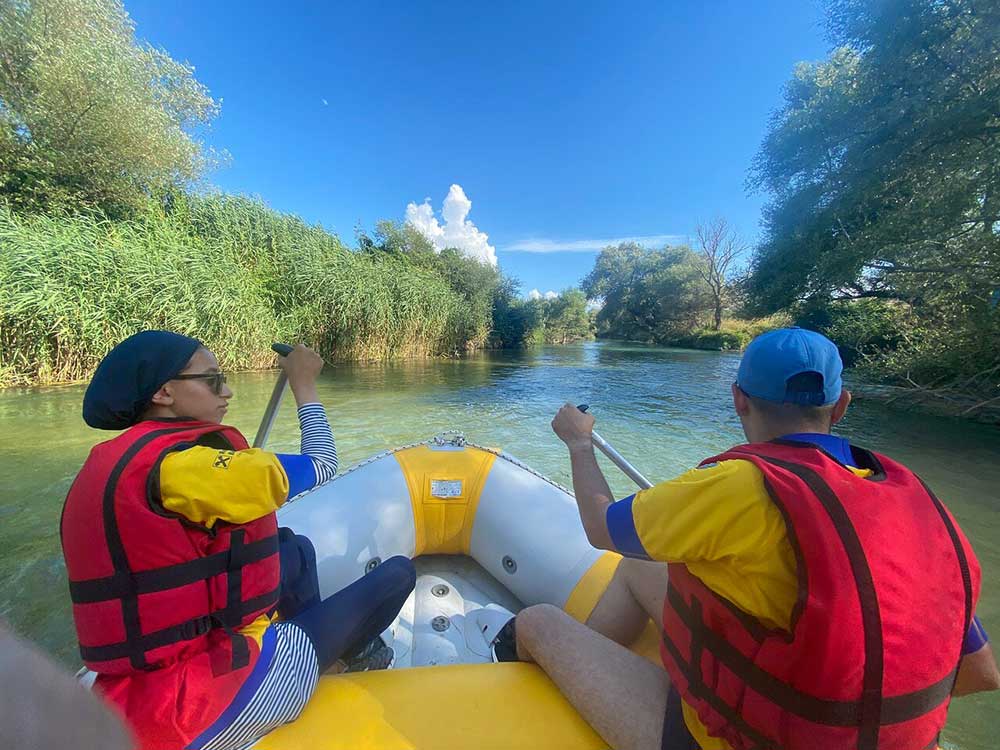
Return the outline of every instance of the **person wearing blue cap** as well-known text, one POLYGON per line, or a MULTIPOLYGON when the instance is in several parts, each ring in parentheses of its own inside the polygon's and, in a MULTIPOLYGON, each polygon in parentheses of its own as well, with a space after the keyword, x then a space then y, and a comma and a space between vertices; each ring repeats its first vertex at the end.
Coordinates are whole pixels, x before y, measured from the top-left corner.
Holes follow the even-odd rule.
POLYGON ((286 500, 333 478, 337 470, 336 446, 315 385, 324 361, 302 344, 279 360, 297 403, 301 434, 301 454, 277 454, 250 447, 237 429, 222 424, 233 394, 214 354, 196 339, 166 331, 143 331, 118 344, 102 359, 84 396, 83 417, 91 427, 124 432, 94 447, 68 493, 61 521, 61 536, 81 657, 96 675, 95 690, 123 716, 143 750, 233 750, 247 747, 272 729, 297 717, 311 696, 321 671, 387 668, 394 654, 379 636, 391 623, 415 586, 415 571, 409 558, 395 557, 341 591, 321 601, 314 550, 308 539, 278 527, 275 512, 286 500))
POLYGON ((913 473, 889 458, 855 446, 830 431, 844 416, 852 398, 842 383, 842 363, 835 344, 816 332, 791 327, 760 335, 746 348, 732 390, 733 405, 748 441, 680 476, 616 502, 596 461, 591 438, 595 418, 568 403, 554 417, 552 428, 569 449, 575 494, 583 525, 592 545, 624 555, 603 594, 582 624, 552 605, 537 605, 521 611, 493 641, 496 659, 536 661, 611 748, 701 750, 762 749, 934 748, 952 696, 1000 688, 1000 675, 982 627, 974 615, 981 574, 971 547, 945 507, 913 473), (651 619, 660 635, 662 667, 624 648, 640 636, 651 619))

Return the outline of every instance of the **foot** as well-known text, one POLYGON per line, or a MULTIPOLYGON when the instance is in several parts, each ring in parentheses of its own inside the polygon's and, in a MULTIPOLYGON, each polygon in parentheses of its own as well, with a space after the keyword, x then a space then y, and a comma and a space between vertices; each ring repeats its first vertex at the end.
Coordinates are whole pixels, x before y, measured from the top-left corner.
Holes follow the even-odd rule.
POLYGON ((390 668, 394 657, 394 650, 379 636, 374 639, 356 655, 344 660, 345 672, 355 672, 381 670, 390 668))
POLYGON ((519 660, 517 655, 515 626, 516 624, 516 618, 512 617, 503 627, 491 643, 491 650, 494 662, 510 662, 519 660))

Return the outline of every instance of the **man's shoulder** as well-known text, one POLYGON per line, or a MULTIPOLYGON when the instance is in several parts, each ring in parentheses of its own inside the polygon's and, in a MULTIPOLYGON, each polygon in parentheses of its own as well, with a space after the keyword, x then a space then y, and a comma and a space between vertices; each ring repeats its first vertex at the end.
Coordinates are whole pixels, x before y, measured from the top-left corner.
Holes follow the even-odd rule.
POLYGON ((751 460, 737 458, 717 458, 697 466, 676 478, 693 477, 702 480, 708 477, 717 478, 721 480, 732 479, 742 479, 752 475, 760 476, 760 472, 751 460))
POLYGON ((767 500, 768 496, 764 487, 761 473, 751 462, 739 459, 727 459, 697 466, 673 478, 657 484, 642 493, 650 497, 664 497, 670 495, 682 496, 692 501, 703 499, 710 502, 725 500, 728 507, 741 506, 740 500, 753 502, 758 499, 767 500))

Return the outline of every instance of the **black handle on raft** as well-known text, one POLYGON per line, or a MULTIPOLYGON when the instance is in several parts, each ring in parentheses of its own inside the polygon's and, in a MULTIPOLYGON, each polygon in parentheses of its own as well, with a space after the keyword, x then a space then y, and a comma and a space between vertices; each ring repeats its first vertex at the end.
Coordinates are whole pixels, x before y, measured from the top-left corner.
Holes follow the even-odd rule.
POLYGON ((287 344, 281 343, 274 343, 271 347, 273 351, 282 356, 288 356, 293 350, 295 348, 287 344))

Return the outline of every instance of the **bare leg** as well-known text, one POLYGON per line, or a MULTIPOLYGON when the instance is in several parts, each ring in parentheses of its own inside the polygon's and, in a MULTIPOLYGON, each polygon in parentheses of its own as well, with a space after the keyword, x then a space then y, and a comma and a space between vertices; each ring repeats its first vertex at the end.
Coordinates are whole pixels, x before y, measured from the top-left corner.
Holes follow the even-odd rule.
POLYGON ((572 618, 556 606, 541 604, 523 610, 517 617, 517 646, 519 656, 526 661, 536 661, 580 714, 614 750, 660 750, 670 677, 664 670, 572 618))
POLYGON ((667 587, 667 566, 663 563, 626 559, 621 561, 607 589, 593 610, 586 623, 590 628, 622 645, 629 645, 640 635, 650 617, 658 629, 662 631, 662 613, 667 587))

